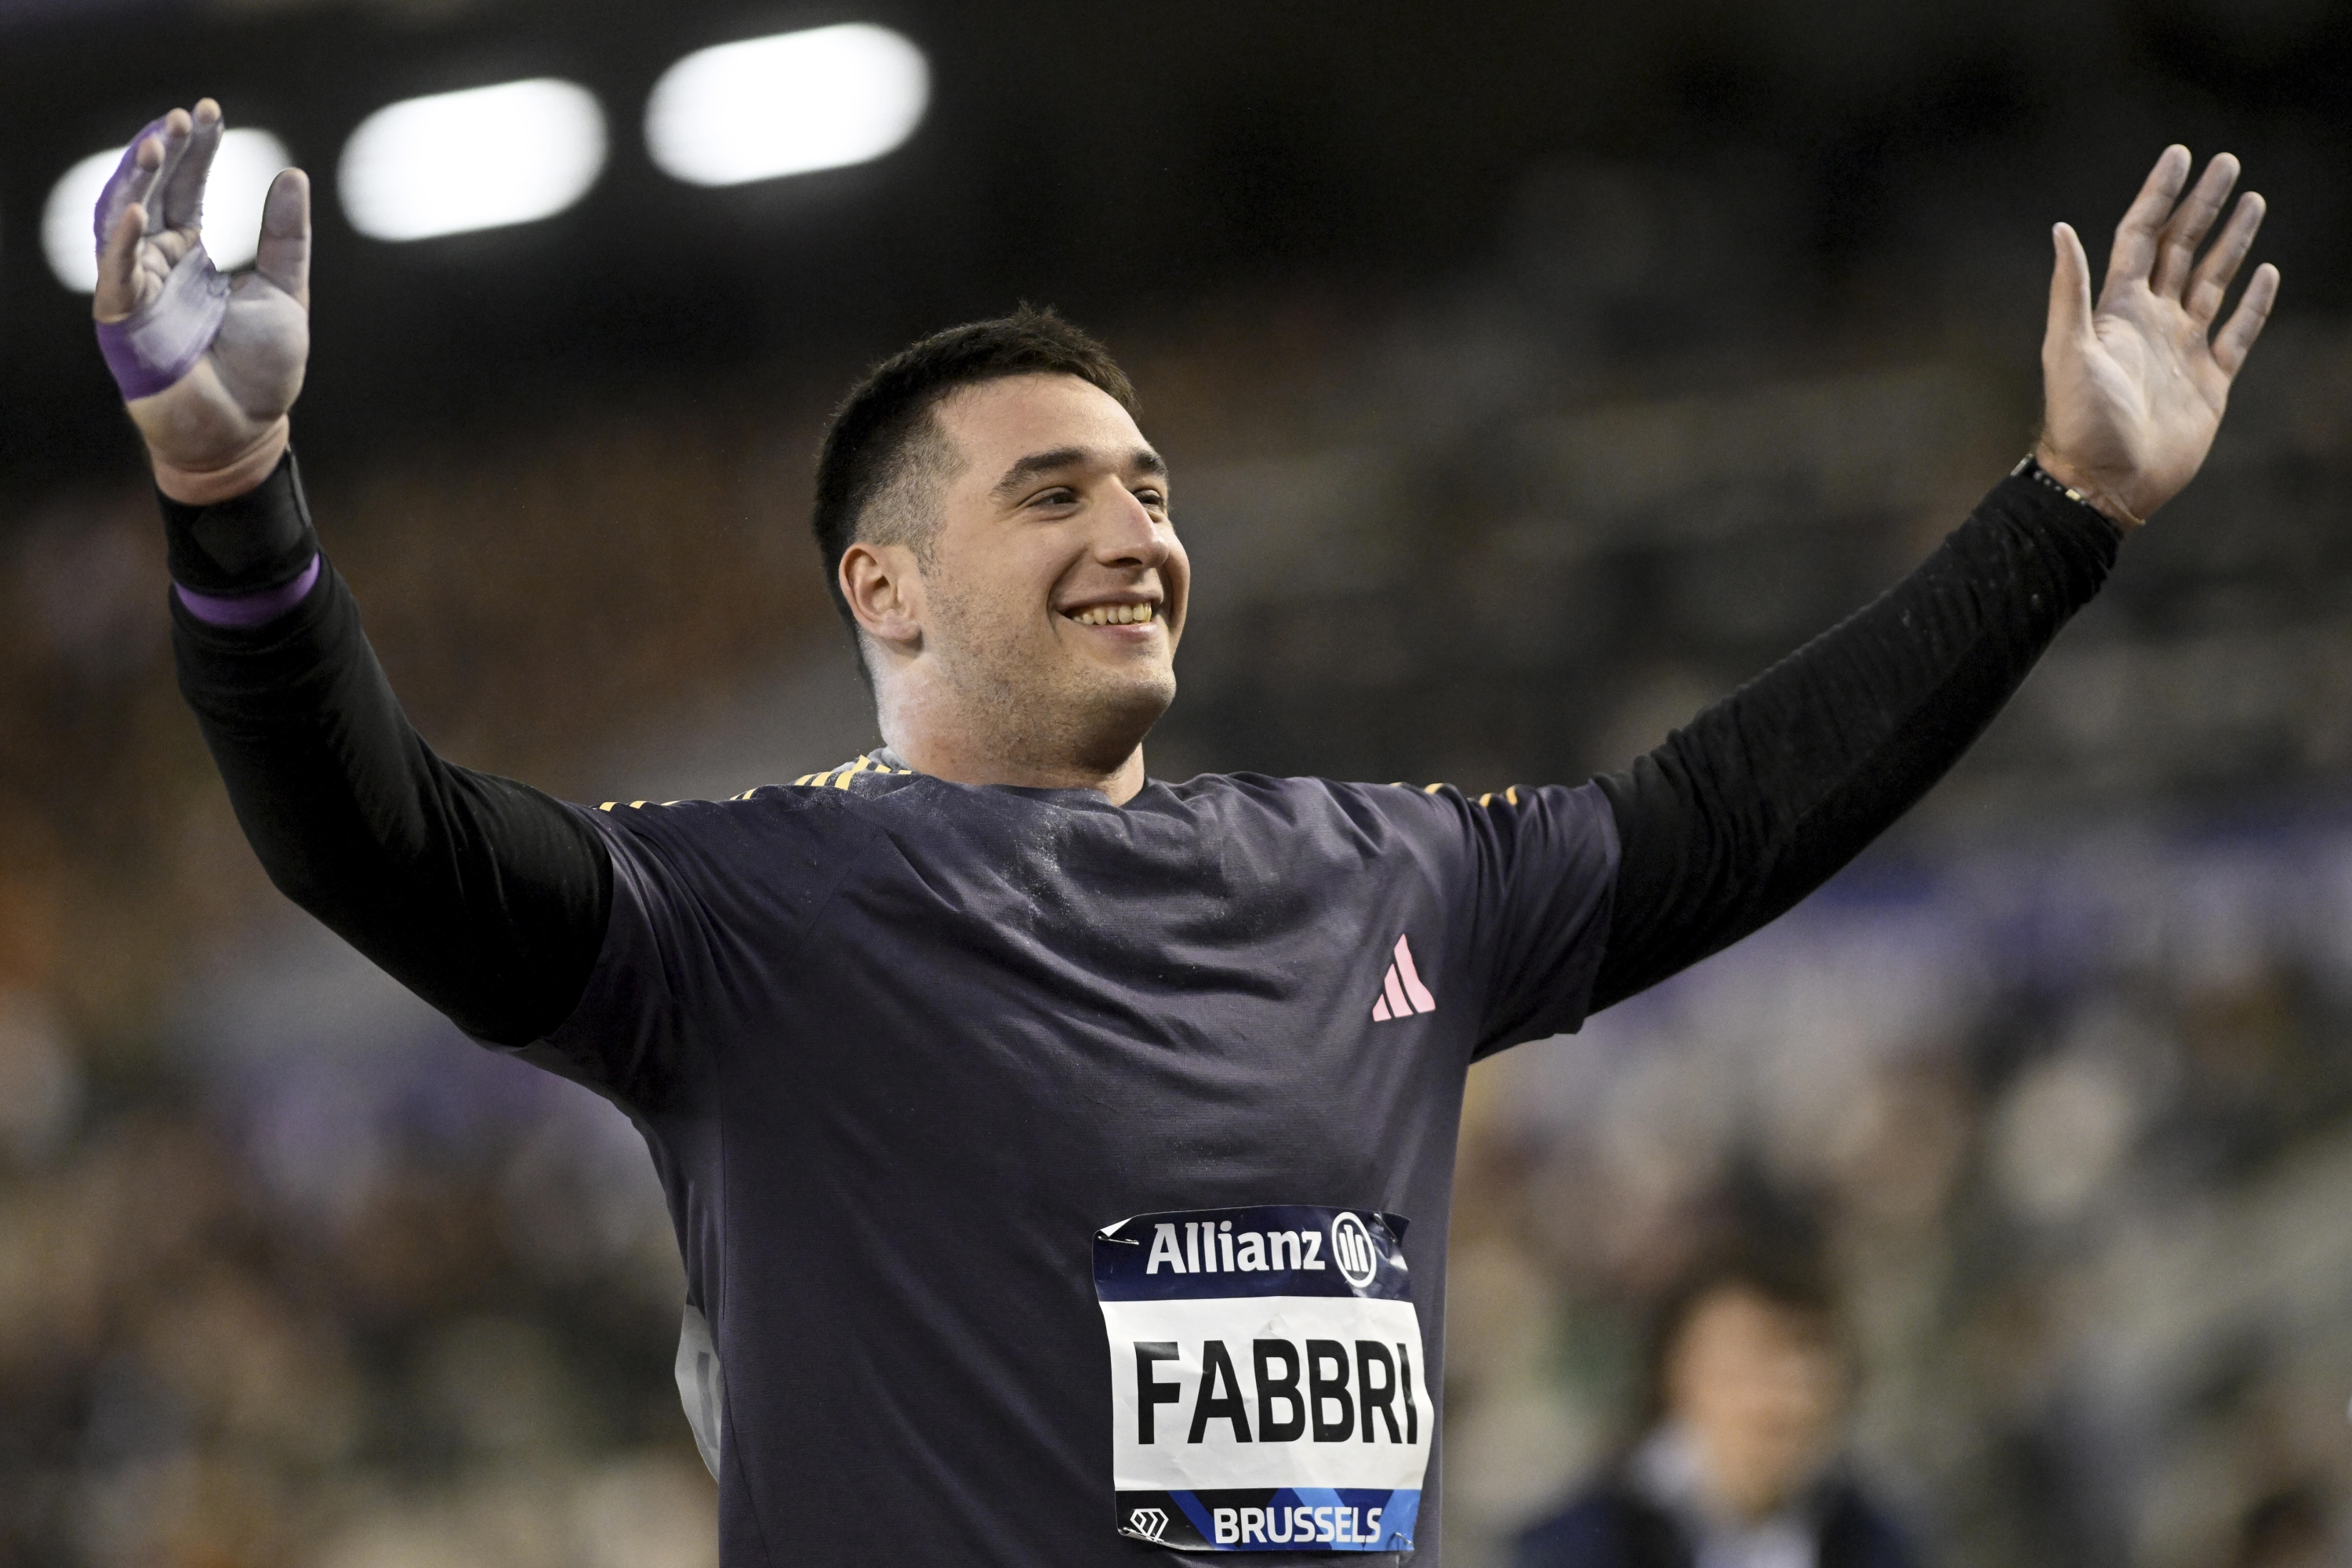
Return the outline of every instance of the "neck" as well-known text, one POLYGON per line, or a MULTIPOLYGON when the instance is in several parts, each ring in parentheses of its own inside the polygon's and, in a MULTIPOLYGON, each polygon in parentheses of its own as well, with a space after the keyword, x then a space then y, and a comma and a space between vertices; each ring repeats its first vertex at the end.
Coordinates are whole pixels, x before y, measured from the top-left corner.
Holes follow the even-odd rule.
POLYGON ((1636 1479, 1653 1500, 1721 1523, 1753 1528, 1785 1509, 1809 1481, 1805 1476, 1771 1478, 1745 1475, 1738 1467, 1725 1464, 1696 1429, 1679 1419, 1670 1419, 1638 1448, 1633 1462, 1636 1479))
POLYGON ((1033 716, 997 712, 993 706, 961 700, 926 682, 886 681, 877 694, 877 719, 885 742, 917 772, 951 782, 973 784, 1096 791, 1115 805, 1124 805, 1140 791, 1146 780, 1141 740, 1148 724, 1116 734, 1060 732, 1055 726, 1036 724, 1033 716))
POLYGON ((1103 795, 1114 805, 1125 805, 1140 791, 1146 779, 1142 748, 1135 746, 1122 762, 1107 770, 1076 759, 1064 760, 1002 755, 987 748, 960 745, 953 737, 896 733, 887 722, 882 727, 886 744, 918 773, 960 784, 1057 789, 1087 789, 1103 795))

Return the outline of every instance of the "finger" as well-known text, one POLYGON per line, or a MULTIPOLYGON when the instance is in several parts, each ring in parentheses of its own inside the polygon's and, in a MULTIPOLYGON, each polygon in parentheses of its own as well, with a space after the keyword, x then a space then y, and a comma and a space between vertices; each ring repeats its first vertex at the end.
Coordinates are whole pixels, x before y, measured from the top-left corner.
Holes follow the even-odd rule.
POLYGON ((93 296, 93 317, 100 322, 125 320, 139 305, 137 280, 139 246, 143 234, 145 217, 144 209, 133 202, 116 213, 112 229, 100 251, 99 279, 93 296))
POLYGON ((2214 342, 2211 352, 2224 373, 2233 378, 2244 363, 2252 345, 2267 321, 2277 295, 2281 277, 2276 267, 2267 262, 2257 268, 2237 308, 2214 342))
POLYGON ((2157 258, 2158 237, 2185 182, 2191 162, 2186 147, 2177 144, 2164 150, 2117 226, 2105 280, 2106 289, 2148 279, 2157 258))
POLYGON ((2082 340, 2091 335, 2093 316, 2087 258, 2078 237, 2068 224, 2059 223, 2052 231, 2055 256, 2051 286, 2044 349, 2047 353, 2082 340))
POLYGON ((163 161, 167 117, 152 121, 131 140, 119 163, 101 192, 93 215, 94 237, 99 250, 103 253, 122 211, 131 205, 143 204, 163 161))
POLYGON ((256 260, 256 271, 307 309, 309 304, 308 279, 311 237, 309 181, 303 170, 288 168, 275 178, 267 196, 256 260))
POLYGON ((163 179, 160 202, 165 226, 193 235, 201 230, 204 195, 210 170, 225 132, 219 105, 209 98, 198 101, 179 158, 163 179))
POLYGON ((2196 270, 2183 298, 2189 315, 2200 325, 2209 324, 2219 312, 2224 297, 2247 255, 2267 209, 2261 195, 2248 192, 2240 201, 2221 235, 2196 270))
POLYGON ((2235 184, 2241 168, 2233 154, 2217 154, 2168 222, 2159 238, 2158 255, 2150 283, 2151 290, 2165 298, 2179 298, 2189 279, 2196 252, 2235 184))
POLYGON ((147 234, 152 237, 164 233, 172 225, 163 196, 188 147, 194 123, 186 111, 175 108, 165 116, 162 136, 162 158, 144 204, 148 215, 147 234))

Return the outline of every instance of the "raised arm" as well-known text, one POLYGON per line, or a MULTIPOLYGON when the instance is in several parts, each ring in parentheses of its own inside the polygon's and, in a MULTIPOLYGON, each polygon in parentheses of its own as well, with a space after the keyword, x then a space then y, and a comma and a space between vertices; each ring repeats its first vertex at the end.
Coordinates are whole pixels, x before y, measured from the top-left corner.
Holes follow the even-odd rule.
POLYGON ((2217 333, 2213 324, 2263 216, 2261 197, 2246 195, 2200 262, 2196 254, 2235 184, 2237 161, 2221 154, 2184 198, 2191 158, 2178 145, 2163 153, 2119 226, 2105 287, 2094 308, 2084 251, 2071 226, 2060 224, 2044 350, 2045 424, 2032 458, 2001 483, 1927 562, 1889 593, 1696 718, 1626 771, 1603 778, 1622 847, 1609 941, 1591 1005, 1608 1006, 1765 925, 1834 873, 1921 797, 1988 725, 2055 634, 2102 584, 2122 538, 2189 482, 2210 448, 2232 381, 2267 318, 2278 288, 2275 268, 2257 268, 2235 312, 2217 333))
POLYGON ((230 281, 215 272, 201 244, 201 197, 222 127, 218 107, 208 100, 149 125, 128 150, 95 215, 101 260, 94 309, 101 348, 149 447, 166 521, 178 675, 248 838, 278 888, 478 1038, 520 1047, 553 1030, 580 997, 600 945, 612 895, 612 859, 593 829, 570 809, 523 785, 449 764, 434 754, 407 721, 365 640, 353 598, 319 550, 287 434, 308 355, 309 185, 299 170, 280 174, 268 195, 256 270, 230 281))

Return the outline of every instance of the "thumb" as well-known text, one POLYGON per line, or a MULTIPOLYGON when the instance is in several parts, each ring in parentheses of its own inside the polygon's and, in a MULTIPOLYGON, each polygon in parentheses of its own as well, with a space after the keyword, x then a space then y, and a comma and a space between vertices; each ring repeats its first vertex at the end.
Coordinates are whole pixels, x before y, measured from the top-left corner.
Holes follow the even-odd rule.
POLYGON ((308 283, 311 235, 309 179, 302 170, 288 168, 275 178, 267 195, 256 259, 257 273, 289 295, 307 310, 309 304, 308 283))
POLYGON ((2079 237, 2070 225, 2061 222, 2053 230, 2054 259, 2044 345, 2044 355, 2091 336, 2093 314, 2088 262, 2079 237))

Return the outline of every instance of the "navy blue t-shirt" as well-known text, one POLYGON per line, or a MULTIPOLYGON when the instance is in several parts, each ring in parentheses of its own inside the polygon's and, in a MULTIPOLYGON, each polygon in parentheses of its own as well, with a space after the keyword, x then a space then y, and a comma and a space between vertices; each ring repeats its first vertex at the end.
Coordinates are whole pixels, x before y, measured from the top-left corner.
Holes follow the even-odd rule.
MULTIPOLYGON (((724 802, 616 804, 585 813, 613 850, 615 887, 603 952, 580 1006, 546 1045, 639 1121, 667 1187, 689 1286, 715 1336, 726 1419, 719 1467, 722 1559, 731 1567, 830 1563, 1132 1563, 1158 1550, 1113 1531, 1110 1375, 1091 1268, 1096 1232, 1135 1214, 1266 1205, 1328 1205, 1402 1216, 1427 1390, 1441 1390, 1447 1223, 1465 1070, 1479 1055, 1580 1025, 1606 936, 1618 845, 1610 805, 1597 787, 1521 789, 1470 800, 1454 790, 1232 774, 1149 785, 1122 807, 1092 792, 953 784, 874 758, 724 802)), ((1423 1552, 1439 1544, 1436 1464, 1431 1464, 1416 1540, 1423 1552)))

